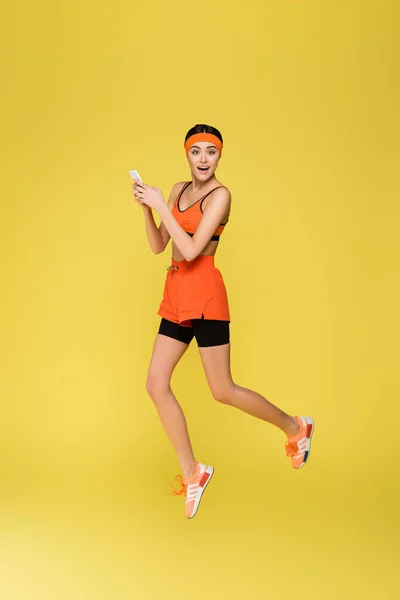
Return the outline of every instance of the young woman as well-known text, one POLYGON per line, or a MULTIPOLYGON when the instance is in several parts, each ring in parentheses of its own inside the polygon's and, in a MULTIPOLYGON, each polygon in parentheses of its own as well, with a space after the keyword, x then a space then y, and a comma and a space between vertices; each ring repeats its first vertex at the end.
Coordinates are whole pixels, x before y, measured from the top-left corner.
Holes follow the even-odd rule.
POLYGON ((296 417, 288 415, 256 392, 237 385, 232 379, 230 369, 230 316, 227 295, 222 275, 214 263, 214 256, 222 233, 228 221, 231 205, 230 191, 217 180, 215 174, 222 151, 223 141, 220 131, 211 126, 200 124, 190 129, 185 138, 185 148, 191 173, 191 181, 174 184, 167 204, 160 190, 136 180, 133 186, 136 201, 143 207, 147 234, 152 251, 157 254, 164 251, 172 237, 172 259, 167 271, 163 297, 159 311, 161 322, 155 342, 147 379, 147 390, 156 407, 162 424, 176 452, 183 473, 175 478, 181 483, 181 489, 173 494, 186 496, 186 516, 191 519, 197 512, 202 495, 213 474, 213 468, 195 460, 184 415, 170 387, 170 381, 174 369, 195 336, 211 393, 217 401, 236 407, 281 429, 287 436, 285 447, 295 469, 303 467, 309 456, 314 421, 308 416, 296 417), (158 211, 161 220, 159 228, 155 223, 152 210, 158 211))

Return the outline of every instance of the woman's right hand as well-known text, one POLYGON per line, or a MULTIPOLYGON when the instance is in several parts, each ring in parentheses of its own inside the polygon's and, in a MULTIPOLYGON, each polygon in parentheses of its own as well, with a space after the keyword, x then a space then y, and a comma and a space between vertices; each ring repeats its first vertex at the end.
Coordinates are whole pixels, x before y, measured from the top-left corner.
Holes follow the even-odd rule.
POLYGON ((139 184, 139 180, 135 179, 134 178, 135 183, 132 185, 133 191, 133 195, 136 202, 142 207, 144 211, 151 211, 152 209, 147 205, 138 197, 135 194, 135 189, 138 182, 139 184))

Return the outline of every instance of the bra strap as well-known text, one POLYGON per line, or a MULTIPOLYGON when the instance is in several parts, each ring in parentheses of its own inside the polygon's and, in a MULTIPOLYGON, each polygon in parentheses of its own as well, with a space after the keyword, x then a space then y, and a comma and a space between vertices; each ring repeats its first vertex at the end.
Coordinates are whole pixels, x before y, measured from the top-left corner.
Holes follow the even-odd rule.
POLYGON ((208 192, 201 200, 200 206, 199 207, 201 212, 203 212, 202 207, 204 201, 206 197, 210 194, 215 190, 226 186, 220 185, 222 186, 217 186, 208 192))
POLYGON ((175 201, 175 204, 173 205, 177 205, 182 195, 185 190, 190 185, 191 181, 187 182, 185 182, 178 195, 175 201))

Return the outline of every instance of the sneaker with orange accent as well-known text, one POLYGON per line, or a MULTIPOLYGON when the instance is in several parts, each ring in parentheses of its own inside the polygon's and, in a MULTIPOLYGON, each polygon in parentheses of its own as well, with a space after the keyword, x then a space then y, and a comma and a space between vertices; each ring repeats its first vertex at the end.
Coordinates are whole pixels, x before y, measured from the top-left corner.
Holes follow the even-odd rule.
POLYGON ((204 492, 214 472, 213 467, 204 465, 203 463, 197 462, 195 473, 192 477, 183 479, 181 475, 177 475, 175 478, 181 485, 181 490, 175 490, 170 482, 170 485, 173 491, 173 495, 178 496, 182 495, 186 497, 186 518, 193 518, 197 512, 203 492, 204 492))
POLYGON ((298 469, 304 466, 309 457, 311 440, 314 429, 314 422, 312 418, 308 416, 303 416, 299 417, 295 417, 298 422, 300 428, 298 434, 289 437, 285 445, 286 455, 292 459, 292 464, 293 468, 298 469))

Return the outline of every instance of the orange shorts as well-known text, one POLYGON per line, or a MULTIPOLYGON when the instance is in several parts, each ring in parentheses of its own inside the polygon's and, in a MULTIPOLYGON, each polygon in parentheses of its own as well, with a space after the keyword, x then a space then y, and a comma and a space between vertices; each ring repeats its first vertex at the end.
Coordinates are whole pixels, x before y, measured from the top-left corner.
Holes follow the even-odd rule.
POLYGON ((185 260, 179 261, 172 260, 166 278, 162 302, 157 314, 170 321, 189 327, 192 319, 198 319, 230 321, 230 315, 227 294, 221 272, 214 266, 214 256, 200 256, 190 262, 185 260))

